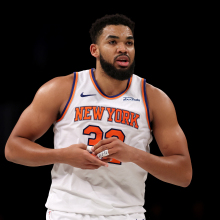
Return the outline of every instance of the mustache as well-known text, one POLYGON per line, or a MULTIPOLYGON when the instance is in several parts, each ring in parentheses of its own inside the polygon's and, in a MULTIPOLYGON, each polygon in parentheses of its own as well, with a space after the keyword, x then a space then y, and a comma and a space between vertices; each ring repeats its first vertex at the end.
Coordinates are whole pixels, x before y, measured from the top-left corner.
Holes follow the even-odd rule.
MULTIPOLYGON (((135 58, 134 60, 131 64, 127 69, 118 69, 112 64, 107 61, 102 57, 101 52, 100 54, 100 63, 102 68, 107 75, 115 79, 120 80, 120 81, 125 80, 130 78, 134 72, 135 62, 135 58)), ((120 56, 122 56, 122 54, 121 54, 117 56, 116 59, 120 56)), ((123 54, 124 57, 124 55, 128 57, 127 54, 123 54)))
POLYGON ((115 62, 117 58, 121 56, 127 56, 129 60, 130 63, 130 57, 125 53, 123 53, 119 55, 114 58, 114 60, 115 62))

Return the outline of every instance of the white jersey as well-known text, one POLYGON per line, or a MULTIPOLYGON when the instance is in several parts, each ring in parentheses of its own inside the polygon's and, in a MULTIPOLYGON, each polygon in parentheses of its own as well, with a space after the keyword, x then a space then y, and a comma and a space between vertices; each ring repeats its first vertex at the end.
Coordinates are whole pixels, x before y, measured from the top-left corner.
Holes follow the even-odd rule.
MULTIPOLYGON (((56 149, 68 147, 74 144, 83 143, 91 146, 106 138, 116 137, 127 144, 138 149, 149 152, 149 144, 152 139, 150 127, 149 111, 147 102, 146 91, 146 81, 134 74, 128 81, 127 88, 121 93, 115 96, 107 96, 102 92, 97 83, 94 76, 93 69, 83 71, 74 73, 74 77, 72 89, 70 97, 59 119, 54 125, 54 146, 56 149)), ((116 215, 134 213, 144 213, 145 182, 147 178, 148 172, 132 162, 125 163, 112 159, 108 167, 101 167, 95 170, 85 170, 65 164, 56 163, 53 167, 52 172, 52 182, 46 206, 48 209, 66 212, 70 212, 93 215, 116 215)))

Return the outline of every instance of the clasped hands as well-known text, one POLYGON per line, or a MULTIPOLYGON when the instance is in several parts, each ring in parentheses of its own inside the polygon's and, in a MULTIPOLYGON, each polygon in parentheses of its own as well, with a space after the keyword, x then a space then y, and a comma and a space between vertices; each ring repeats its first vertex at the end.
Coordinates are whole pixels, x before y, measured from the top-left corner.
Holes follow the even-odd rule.
POLYGON ((65 163, 71 165, 71 166, 83 169, 97 169, 101 167, 101 166, 108 167, 108 162, 110 162, 113 158, 122 162, 131 162, 133 157, 135 148, 128 145, 123 142, 117 138, 116 137, 112 137, 110 138, 101 140, 97 144, 92 147, 92 153, 90 153, 86 150, 87 148, 88 147, 84 144, 75 144, 68 147, 62 149, 61 158, 61 163, 65 163), (97 155, 106 150, 108 150, 108 156, 106 156, 101 159, 99 159, 97 155))
POLYGON ((113 158, 122 162, 129 162, 131 161, 132 151, 131 153, 133 147, 130 146, 126 144, 117 138, 116 137, 112 137, 110 138, 101 140, 95 145, 91 148, 92 152, 92 154, 96 156, 96 158, 98 158, 105 162, 108 162, 113 158), (102 159, 102 153, 104 153, 104 157, 102 159), (105 156, 106 150, 108 155, 105 156))

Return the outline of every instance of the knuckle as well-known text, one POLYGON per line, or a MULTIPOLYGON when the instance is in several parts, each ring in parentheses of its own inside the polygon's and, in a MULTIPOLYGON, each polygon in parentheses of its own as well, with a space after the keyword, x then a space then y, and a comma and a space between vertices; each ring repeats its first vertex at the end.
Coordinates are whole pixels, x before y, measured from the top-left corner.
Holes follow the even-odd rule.
POLYGON ((85 152, 84 150, 82 153, 83 156, 86 156, 87 154, 86 150, 85 152))
POLYGON ((116 143, 120 143, 121 142, 117 137, 115 140, 116 143))
POLYGON ((98 148, 95 152, 95 154, 97 154, 101 152, 103 148, 104 147, 102 147, 98 148))
POLYGON ((84 151, 82 153, 83 158, 84 157, 88 157, 89 156, 88 153, 90 152, 84 151))
POLYGON ((79 148, 86 149, 87 146, 85 144, 81 143, 77 146, 79 146, 79 148))
POLYGON ((102 146, 99 148, 99 152, 103 152, 101 151, 105 150, 106 146, 102 146))
POLYGON ((116 145, 114 149, 115 151, 116 152, 120 152, 120 148, 117 146, 116 145))
POLYGON ((102 145, 104 140, 100 140, 99 143, 101 145, 102 145))

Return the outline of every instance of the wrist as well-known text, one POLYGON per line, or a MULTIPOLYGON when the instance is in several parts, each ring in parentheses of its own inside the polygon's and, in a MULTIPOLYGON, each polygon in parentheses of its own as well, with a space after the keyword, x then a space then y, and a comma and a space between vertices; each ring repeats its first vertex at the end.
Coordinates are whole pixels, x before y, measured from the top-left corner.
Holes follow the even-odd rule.
POLYGON ((131 153, 131 162, 135 163, 135 164, 139 165, 142 160, 143 160, 143 157, 147 152, 144 151, 136 148, 134 148, 131 153))
POLYGON ((138 156, 139 152, 138 151, 139 149, 132 147, 131 146, 131 151, 130 156, 131 154, 130 159, 130 161, 136 164, 138 160, 138 156))
POLYGON ((66 148, 63 148, 59 149, 53 149, 52 157, 54 162, 52 163, 64 163, 64 149, 66 148))

